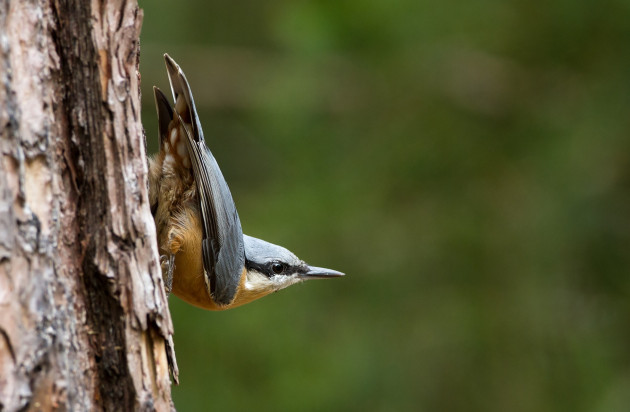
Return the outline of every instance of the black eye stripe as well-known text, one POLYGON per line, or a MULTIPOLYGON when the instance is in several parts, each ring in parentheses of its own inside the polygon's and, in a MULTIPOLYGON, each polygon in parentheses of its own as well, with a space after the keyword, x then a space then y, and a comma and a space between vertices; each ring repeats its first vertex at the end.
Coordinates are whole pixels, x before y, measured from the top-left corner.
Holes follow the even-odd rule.
POLYGON ((280 261, 274 261, 263 263, 259 263, 247 260, 246 261, 246 266, 248 270, 252 269, 257 271, 269 277, 277 275, 288 275, 296 271, 299 271, 299 269, 280 261))

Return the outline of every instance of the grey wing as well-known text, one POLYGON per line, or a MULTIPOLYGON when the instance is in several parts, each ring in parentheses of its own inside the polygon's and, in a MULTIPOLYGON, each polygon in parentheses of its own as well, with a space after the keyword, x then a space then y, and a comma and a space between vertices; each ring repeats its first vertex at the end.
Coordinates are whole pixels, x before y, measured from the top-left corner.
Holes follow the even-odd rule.
POLYGON ((203 239, 202 244, 204 268, 210 279, 212 297, 217 303, 226 305, 232 301, 238 287, 245 262, 243 235, 239 217, 228 186, 214 157, 206 145, 188 83, 180 67, 166 54, 165 59, 174 99, 176 103, 174 114, 185 124, 186 140, 194 177, 198 190, 199 206, 203 224, 203 239), (178 99, 184 97, 190 122, 185 122, 178 112, 178 99))

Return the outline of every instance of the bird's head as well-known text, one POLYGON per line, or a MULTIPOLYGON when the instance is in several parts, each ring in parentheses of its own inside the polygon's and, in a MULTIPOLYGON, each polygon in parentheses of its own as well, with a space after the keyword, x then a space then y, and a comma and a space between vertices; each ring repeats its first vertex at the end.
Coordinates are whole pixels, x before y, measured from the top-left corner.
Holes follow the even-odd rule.
POLYGON ((241 284, 234 300, 230 306, 233 307, 241 305, 292 285, 311 279, 339 277, 345 274, 331 269, 310 266, 291 252, 285 248, 251 236, 243 235, 245 254, 245 273, 241 280, 241 284))

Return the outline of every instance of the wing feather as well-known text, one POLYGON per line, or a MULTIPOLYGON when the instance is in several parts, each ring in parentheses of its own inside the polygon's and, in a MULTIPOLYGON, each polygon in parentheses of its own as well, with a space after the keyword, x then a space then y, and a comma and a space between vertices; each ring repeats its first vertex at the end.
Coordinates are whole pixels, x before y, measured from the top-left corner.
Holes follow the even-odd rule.
POLYGON ((194 178, 197 186, 199 207, 203 223, 203 236, 202 247, 204 268, 210 280, 212 298, 219 304, 228 304, 234 299, 245 261, 242 229, 236 208, 228 186, 214 157, 206 145, 195 107, 193 97, 184 74, 179 67, 169 56, 165 55, 166 64, 174 99, 178 108, 178 99, 184 97, 187 108, 186 114, 191 121, 187 123, 176 109, 174 113, 184 125, 184 130, 194 178))

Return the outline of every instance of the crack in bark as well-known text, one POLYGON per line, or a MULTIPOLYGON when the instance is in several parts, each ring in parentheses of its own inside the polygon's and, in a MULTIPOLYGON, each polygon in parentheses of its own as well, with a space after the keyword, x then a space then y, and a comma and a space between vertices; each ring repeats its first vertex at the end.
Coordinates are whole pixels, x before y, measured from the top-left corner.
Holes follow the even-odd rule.
MULTIPOLYGON (((104 190, 108 183, 105 177, 105 155, 103 120, 108 118, 102 105, 101 80, 97 63, 99 56, 92 43, 91 13, 80 14, 71 22, 66 18, 86 9, 74 1, 55 0, 54 7, 59 24, 58 47, 63 75, 74 83, 67 86, 63 104, 73 137, 68 146, 79 155, 76 163, 69 161, 75 171, 77 186, 81 188, 78 200, 79 228, 97 228, 96 232, 82 234, 79 241, 83 248, 83 283, 86 296, 88 327, 94 332, 89 339, 95 356, 102 405, 106 410, 133 409, 136 393, 127 368, 124 313, 120 300, 120 295, 110 278, 114 265, 110 258, 101 252, 108 243, 106 228, 100 226, 101 222, 107 221, 109 201, 104 190)), ((120 164, 114 164, 112 170, 120 171, 120 164)))
POLYGON ((9 352, 14 364, 15 364, 16 360, 15 352, 12 345, 11 340, 7 332, 2 328, 0 328, 0 335, 5 343, 5 345, 9 352))
POLYGON ((154 228, 147 199, 145 151, 139 116, 138 37, 142 13, 134 0, 107 0, 87 3, 80 0, 46 0, 34 2, 0 2, 0 52, 0 119, 0 348, 0 409, 77 410, 171 410, 169 362, 176 368, 172 343, 172 325, 160 274, 154 228))

